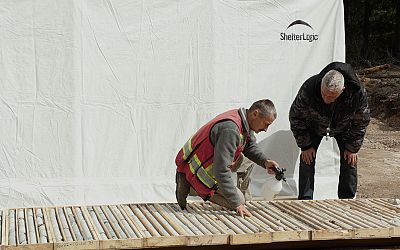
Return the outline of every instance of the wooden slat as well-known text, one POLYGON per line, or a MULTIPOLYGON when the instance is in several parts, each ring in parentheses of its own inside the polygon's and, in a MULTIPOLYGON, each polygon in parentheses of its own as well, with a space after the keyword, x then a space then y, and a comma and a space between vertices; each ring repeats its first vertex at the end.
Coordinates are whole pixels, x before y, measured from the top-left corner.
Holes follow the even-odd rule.
POLYGON ((1 209, 0 212, 0 250, 3 250, 4 248, 4 232, 6 231, 5 228, 5 219, 3 217, 4 213, 1 209))

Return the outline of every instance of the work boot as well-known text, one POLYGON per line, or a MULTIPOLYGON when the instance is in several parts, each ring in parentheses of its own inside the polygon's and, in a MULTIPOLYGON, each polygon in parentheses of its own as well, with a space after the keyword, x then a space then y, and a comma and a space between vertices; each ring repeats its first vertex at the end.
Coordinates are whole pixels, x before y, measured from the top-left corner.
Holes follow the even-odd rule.
POLYGON ((186 175, 183 173, 176 172, 176 197, 178 204, 182 210, 186 209, 187 202, 186 200, 190 191, 190 185, 187 181, 186 179, 186 175))
POLYGON ((251 181, 250 176, 254 166, 252 163, 245 171, 246 172, 238 172, 237 175, 237 186, 244 196, 246 201, 248 201, 252 200, 252 196, 249 190, 249 186, 251 181))

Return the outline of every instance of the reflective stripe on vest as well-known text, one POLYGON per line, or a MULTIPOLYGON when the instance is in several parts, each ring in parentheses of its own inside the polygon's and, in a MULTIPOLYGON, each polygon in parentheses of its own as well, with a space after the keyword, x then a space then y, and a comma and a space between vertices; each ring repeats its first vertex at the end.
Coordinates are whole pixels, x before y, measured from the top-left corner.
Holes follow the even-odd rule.
MULTIPOLYGON (((216 188, 217 183, 213 176, 209 174, 203 166, 201 166, 201 163, 197 155, 193 155, 189 162, 190 171, 199 178, 200 181, 206 186, 211 189, 216 188)), ((207 171, 209 167, 211 170, 213 166, 213 164, 212 163, 211 165, 207 167, 207 171)))
POLYGON ((246 142, 246 136, 245 138, 244 134, 241 133, 240 136, 240 144, 244 146, 246 142))
POLYGON ((193 150, 192 147, 192 142, 191 144, 192 136, 185 144, 182 149, 183 149, 183 159, 185 160, 189 157, 193 150))

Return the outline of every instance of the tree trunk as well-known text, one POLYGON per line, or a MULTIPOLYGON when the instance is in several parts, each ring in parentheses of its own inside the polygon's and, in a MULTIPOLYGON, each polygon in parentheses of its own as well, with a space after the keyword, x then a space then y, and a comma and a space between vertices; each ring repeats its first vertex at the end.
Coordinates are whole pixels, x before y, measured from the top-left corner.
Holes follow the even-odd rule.
POLYGON ((369 44, 370 25, 370 21, 369 20, 371 13, 370 2, 369 0, 365 0, 364 3, 364 13, 363 32, 363 42, 361 51, 361 55, 365 58, 368 58, 369 44))
POLYGON ((394 37, 393 50, 393 54, 396 59, 397 59, 398 63, 400 63, 400 0, 393 0, 395 1, 395 5, 396 15, 395 13, 396 20, 395 33, 394 37))

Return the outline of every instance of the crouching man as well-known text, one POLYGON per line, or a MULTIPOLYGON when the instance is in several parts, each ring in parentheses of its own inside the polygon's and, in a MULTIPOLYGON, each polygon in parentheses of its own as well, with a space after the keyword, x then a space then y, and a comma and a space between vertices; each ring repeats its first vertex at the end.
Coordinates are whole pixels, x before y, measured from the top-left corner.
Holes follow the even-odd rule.
POLYGON ((189 139, 178 153, 175 161, 177 166, 176 181, 176 196, 178 204, 182 209, 186 209, 186 200, 189 194, 199 196, 206 201, 208 200, 224 207, 234 210, 241 216, 252 216, 245 206, 245 199, 243 193, 234 184, 232 176, 232 172, 236 172, 240 165, 238 162, 241 161, 241 153, 254 162, 267 170, 268 174, 273 174, 275 169, 279 167, 278 163, 272 160, 268 159, 258 146, 254 133, 258 133, 263 131, 267 131, 268 127, 273 123, 277 115, 275 107, 272 101, 265 99, 253 103, 249 109, 241 108, 228 111, 217 116, 202 127, 189 139))

